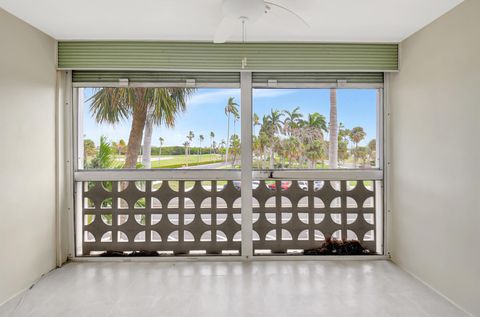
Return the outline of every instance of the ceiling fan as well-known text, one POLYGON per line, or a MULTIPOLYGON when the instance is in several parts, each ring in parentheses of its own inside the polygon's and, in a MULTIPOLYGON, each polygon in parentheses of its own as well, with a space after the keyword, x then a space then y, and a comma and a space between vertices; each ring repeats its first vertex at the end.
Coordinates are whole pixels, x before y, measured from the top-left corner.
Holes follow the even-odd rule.
POLYGON ((244 43, 246 34, 245 30, 246 23, 252 23, 257 21, 267 14, 272 11, 279 10, 286 12, 294 17, 307 27, 310 27, 308 23, 298 14, 284 6, 269 1, 259 0, 222 0, 222 11, 223 17, 221 22, 217 27, 214 37, 214 43, 225 43, 228 39, 236 30, 241 24, 242 28, 242 38, 244 43))

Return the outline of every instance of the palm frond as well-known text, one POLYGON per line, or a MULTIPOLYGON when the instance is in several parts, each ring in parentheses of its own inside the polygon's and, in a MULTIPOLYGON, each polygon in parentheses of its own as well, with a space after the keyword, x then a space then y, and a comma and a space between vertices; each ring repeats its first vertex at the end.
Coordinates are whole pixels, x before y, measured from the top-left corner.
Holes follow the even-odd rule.
POLYGON ((95 119, 99 123, 103 123, 105 122, 113 124, 117 123, 129 117, 131 113, 133 103, 129 101, 131 92, 126 88, 102 88, 96 89, 95 93, 87 101, 91 101, 90 110, 95 119))

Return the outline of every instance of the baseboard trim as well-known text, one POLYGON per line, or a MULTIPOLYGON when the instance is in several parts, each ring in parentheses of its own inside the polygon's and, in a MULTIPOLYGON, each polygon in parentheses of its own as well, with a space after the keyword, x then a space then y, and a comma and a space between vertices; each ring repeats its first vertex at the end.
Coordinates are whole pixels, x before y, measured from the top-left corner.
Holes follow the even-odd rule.
POLYGON ((40 277, 39 277, 32 282, 27 285, 29 286, 24 287, 1 303, 0 304, 0 308, 9 302, 20 296, 24 294, 30 289, 32 288, 41 280, 48 274, 53 271, 57 269, 59 267, 56 267, 40 275, 40 277))
POLYGON ((404 271, 410 275, 428 288, 441 297, 457 308, 464 313, 471 317, 478 317, 466 310, 465 309, 450 298, 441 292, 425 281, 415 274, 401 265, 397 262, 393 260, 392 261, 392 262, 404 271))

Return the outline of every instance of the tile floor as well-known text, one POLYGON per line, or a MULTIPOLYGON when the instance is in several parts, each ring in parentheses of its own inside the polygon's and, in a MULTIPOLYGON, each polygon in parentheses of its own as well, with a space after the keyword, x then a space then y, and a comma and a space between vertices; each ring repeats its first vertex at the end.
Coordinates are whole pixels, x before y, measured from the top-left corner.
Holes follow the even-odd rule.
POLYGON ((44 276, 33 288, 0 307, 0 316, 29 316, 40 317, 69 316, 131 316, 135 317, 152 316, 193 316, 197 317, 234 316, 277 316, 332 316, 336 317, 351 316, 360 317, 364 316, 453 317, 466 315, 444 299, 389 261, 300 261, 264 262, 260 261, 251 263, 223 262, 178 262, 174 263, 144 262, 122 262, 70 263, 44 276))

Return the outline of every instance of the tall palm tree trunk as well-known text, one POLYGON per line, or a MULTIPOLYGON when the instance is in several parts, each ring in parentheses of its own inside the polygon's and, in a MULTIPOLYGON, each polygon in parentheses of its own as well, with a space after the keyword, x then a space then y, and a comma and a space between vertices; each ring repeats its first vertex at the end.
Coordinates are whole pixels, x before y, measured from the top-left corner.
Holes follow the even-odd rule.
POLYGON ((332 88, 334 89, 330 89, 330 113, 329 136, 329 168, 338 168, 338 133, 337 110, 336 89, 332 88))
POLYGON ((225 160, 226 166, 228 163, 229 145, 230 140, 230 113, 229 111, 227 118, 227 132, 226 149, 226 153, 225 160))
POLYGON ((135 168, 141 146, 141 143, 147 115, 147 111, 146 107, 141 106, 136 108, 133 112, 132 119, 132 123, 129 138, 124 168, 135 168))
POLYGON ((267 157, 266 158, 267 152, 267 148, 265 145, 263 151, 262 165, 262 169, 266 169, 266 165, 267 157))
POLYGON ((154 108, 153 107, 149 107, 147 114, 143 139, 143 149, 142 164, 146 169, 150 169, 151 167, 151 146, 152 142, 153 126, 153 112, 154 108))
POLYGON ((355 143, 354 153, 353 157, 354 161, 354 168, 358 167, 357 166, 357 161, 358 149, 358 145, 359 144, 355 143))
POLYGON ((273 145, 270 149, 270 155, 269 168, 272 169, 274 168, 274 150, 273 145))

